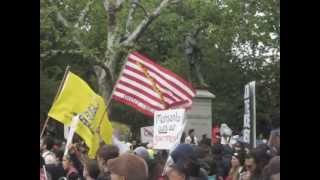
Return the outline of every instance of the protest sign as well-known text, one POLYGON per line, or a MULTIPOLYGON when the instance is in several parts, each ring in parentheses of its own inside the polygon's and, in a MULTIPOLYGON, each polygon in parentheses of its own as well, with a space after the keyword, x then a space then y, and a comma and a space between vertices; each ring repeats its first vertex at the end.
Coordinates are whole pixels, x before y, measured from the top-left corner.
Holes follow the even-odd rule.
POLYGON ((79 116, 78 114, 76 117, 75 115, 72 119, 72 120, 69 132, 68 133, 66 146, 65 150, 64 155, 67 155, 68 153, 70 143, 71 145, 72 143, 73 137, 79 122, 80 121, 79 116))
POLYGON ((180 143, 180 139, 183 131, 186 124, 185 118, 185 109, 177 109, 173 110, 156 111, 154 115, 154 134, 153 139, 154 149, 170 150, 176 145, 180 143))
POLYGON ((151 126, 146 126, 148 127, 142 127, 140 130, 141 138, 141 142, 144 143, 153 143, 153 128, 155 127, 151 126))

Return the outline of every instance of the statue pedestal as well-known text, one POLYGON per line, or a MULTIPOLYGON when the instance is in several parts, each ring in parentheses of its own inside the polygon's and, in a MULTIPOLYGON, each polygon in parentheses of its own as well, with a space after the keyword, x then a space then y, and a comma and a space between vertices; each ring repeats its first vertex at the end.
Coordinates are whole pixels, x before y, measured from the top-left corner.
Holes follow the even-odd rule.
POLYGON ((187 122, 185 129, 186 135, 188 133, 189 129, 193 129, 195 130, 195 134, 197 137, 199 142, 201 139, 203 134, 207 134, 207 138, 211 138, 212 130, 212 101, 215 97, 215 95, 211 93, 207 90, 197 89, 196 91, 196 95, 193 100, 193 103, 191 109, 186 112, 186 116, 187 122))

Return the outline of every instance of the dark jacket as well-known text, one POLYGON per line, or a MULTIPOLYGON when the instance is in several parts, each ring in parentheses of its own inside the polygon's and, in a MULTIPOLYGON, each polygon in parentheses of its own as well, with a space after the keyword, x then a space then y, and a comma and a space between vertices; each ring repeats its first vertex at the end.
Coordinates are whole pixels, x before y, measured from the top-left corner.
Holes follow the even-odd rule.
POLYGON ((208 173, 202 168, 200 168, 200 172, 198 177, 188 177, 187 180, 208 180, 208 173))
POLYGON ((46 167, 47 171, 51 174, 52 178, 52 180, 57 180, 61 177, 64 177, 66 174, 62 166, 62 164, 54 165, 56 164, 49 164, 51 165, 46 165, 46 167))

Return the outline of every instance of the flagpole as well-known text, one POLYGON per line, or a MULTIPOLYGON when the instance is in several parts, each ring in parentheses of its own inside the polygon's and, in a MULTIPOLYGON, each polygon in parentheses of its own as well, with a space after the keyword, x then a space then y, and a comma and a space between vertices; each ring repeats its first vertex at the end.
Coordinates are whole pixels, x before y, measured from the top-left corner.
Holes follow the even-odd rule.
MULTIPOLYGON (((55 96, 53 102, 55 102, 58 96, 59 95, 65 81, 68 73, 70 70, 71 66, 67 65, 62 81, 60 83, 59 87, 55 96)), ((46 128, 48 124, 48 122, 50 118, 47 114, 47 118, 46 119, 40 135, 40 139, 42 137, 46 128)))
POLYGON ((106 103, 106 108, 105 108, 102 116, 99 122, 99 125, 97 126, 96 133, 97 131, 101 140, 101 137, 99 131, 100 131, 99 129, 100 127, 104 116, 111 103, 113 94, 115 90, 115 86, 118 82, 123 73, 124 68, 128 60, 128 56, 132 53, 129 53, 126 58, 125 61, 122 66, 121 69, 120 73, 115 83, 114 83, 112 91, 106 103))

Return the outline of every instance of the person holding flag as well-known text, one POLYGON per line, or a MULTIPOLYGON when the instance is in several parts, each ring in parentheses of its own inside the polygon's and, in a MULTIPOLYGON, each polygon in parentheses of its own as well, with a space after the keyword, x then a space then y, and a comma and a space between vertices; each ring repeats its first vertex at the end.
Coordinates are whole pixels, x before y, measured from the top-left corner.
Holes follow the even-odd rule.
MULTIPOLYGON (((75 132, 82 138, 89 149, 88 155, 90 159, 94 158, 99 147, 100 140, 107 144, 111 144, 112 140, 112 127, 107 115, 106 106, 102 97, 98 95, 90 88, 86 82, 72 72, 68 72, 63 85, 60 92, 54 102, 48 114, 48 116, 68 126, 73 125, 73 131, 75 132)), ((69 132, 71 137, 70 138, 72 139, 73 134, 69 132)))

